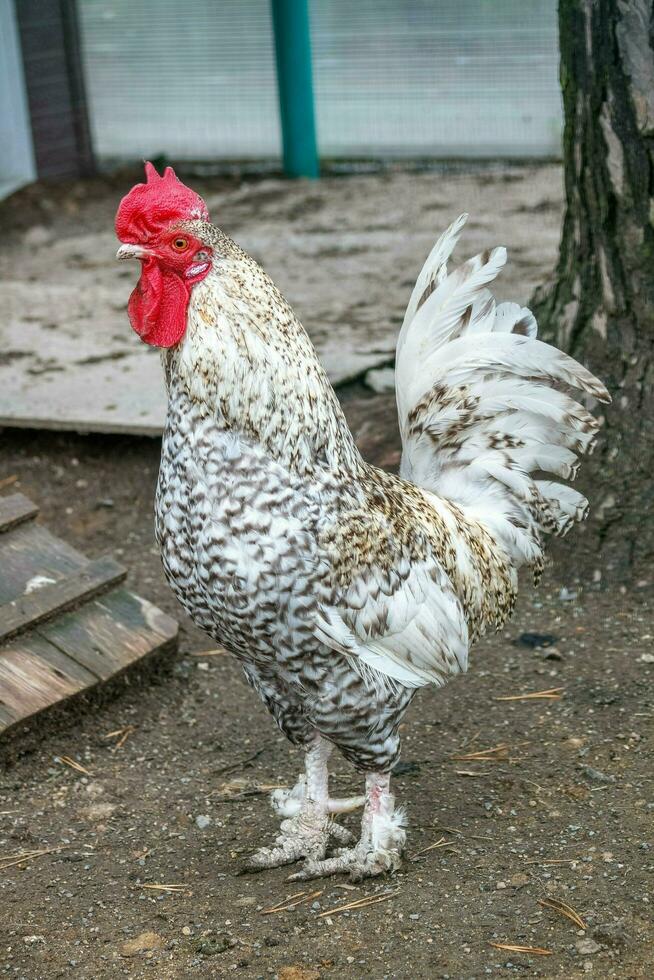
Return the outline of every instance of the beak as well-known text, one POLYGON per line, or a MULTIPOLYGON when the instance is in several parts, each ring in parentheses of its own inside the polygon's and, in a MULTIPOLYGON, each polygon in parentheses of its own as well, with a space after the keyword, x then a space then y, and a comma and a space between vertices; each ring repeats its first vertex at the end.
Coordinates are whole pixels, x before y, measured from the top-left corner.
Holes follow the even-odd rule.
POLYGON ((131 259, 144 260, 153 255, 149 250, 136 244, 124 244, 117 250, 116 257, 117 260, 126 260, 131 259))

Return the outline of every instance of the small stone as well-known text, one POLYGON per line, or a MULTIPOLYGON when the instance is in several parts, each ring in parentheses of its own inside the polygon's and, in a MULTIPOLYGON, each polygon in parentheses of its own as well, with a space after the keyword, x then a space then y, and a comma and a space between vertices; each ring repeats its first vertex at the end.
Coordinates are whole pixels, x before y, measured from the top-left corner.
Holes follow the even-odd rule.
POLYGON ((592 939, 586 938, 577 941, 575 945, 578 952, 582 955, 591 955, 601 951, 601 946, 592 939))
POLYGON ((191 928, 188 926, 184 926, 182 929, 182 934, 186 936, 192 935, 191 934, 191 928))
POLYGON ((508 884, 504 881, 498 881, 496 884, 496 889, 499 890, 506 889, 508 884))
POLYGON ((530 879, 528 875, 524 873, 515 873, 511 878, 509 882, 512 887, 519 888, 526 886, 530 883, 530 879))
POLYGON ((195 818, 196 825, 199 829, 203 830, 210 826, 212 822, 212 818, 208 815, 200 815, 195 818))
POLYGON ((524 632, 518 637, 517 644, 528 647, 532 649, 546 648, 554 646, 557 641, 557 637, 552 634, 544 634, 532 632, 524 632))
POLYGON ((560 591, 558 596, 559 600, 565 602, 569 602, 573 601, 577 599, 578 594, 576 590, 570 590, 566 587, 562 587, 560 591))
POLYGON ((639 662, 650 664, 654 663, 654 654, 647 653, 643 653, 639 658, 639 662))
POLYGON ((589 766, 584 766, 581 771, 590 781, 602 783, 611 783, 615 782, 615 776, 608 774, 606 774, 599 770, 589 766))

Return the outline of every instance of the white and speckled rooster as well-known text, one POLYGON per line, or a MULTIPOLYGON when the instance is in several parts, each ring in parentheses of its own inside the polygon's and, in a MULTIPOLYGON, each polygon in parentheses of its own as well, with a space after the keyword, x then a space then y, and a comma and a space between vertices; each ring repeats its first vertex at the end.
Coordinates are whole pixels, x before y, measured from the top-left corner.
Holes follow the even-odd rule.
POLYGON ((481 254, 448 273, 446 265, 465 222, 463 215, 443 234, 428 257, 411 296, 397 346, 396 385, 403 450, 400 478, 380 470, 361 459, 331 386, 304 329, 267 274, 237 245, 210 223, 205 203, 168 169, 162 179, 148 163, 147 183, 134 186, 117 213, 118 257, 141 260, 141 278, 129 301, 130 322, 145 342, 162 348, 169 402, 156 504, 156 531, 167 579, 194 621, 230 650, 290 741, 306 749, 306 771, 292 790, 276 793, 272 803, 284 819, 275 846, 257 851, 251 865, 270 868, 305 858, 297 879, 347 870, 356 878, 398 868, 405 839, 404 822, 389 789, 389 774, 399 755, 399 725, 416 689, 466 670, 469 645, 488 628, 501 628, 513 609, 520 565, 541 569, 545 533, 563 534, 586 514, 587 502, 579 493, 542 475, 572 479, 579 455, 591 449, 598 422, 565 391, 571 387, 608 402, 605 386, 571 358, 537 339, 533 314, 513 303, 496 305, 488 287, 507 260, 503 247, 481 254), (340 800, 329 797, 327 759, 334 744, 365 777, 365 797, 340 800), (333 815, 363 804, 361 839, 355 845, 333 815))

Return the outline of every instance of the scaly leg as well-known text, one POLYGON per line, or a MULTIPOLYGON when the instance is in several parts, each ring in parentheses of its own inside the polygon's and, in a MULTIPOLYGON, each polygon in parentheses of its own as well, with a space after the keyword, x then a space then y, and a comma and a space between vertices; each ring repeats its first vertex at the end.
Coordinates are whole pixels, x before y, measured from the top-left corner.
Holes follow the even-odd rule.
POLYGON ((311 854, 307 856, 302 870, 292 875, 289 880, 304 880, 348 871, 353 881, 397 870, 401 863, 401 857, 406 839, 404 813, 394 809, 394 797, 390 792, 390 775, 381 773, 371 773, 366 776, 366 793, 360 841, 353 847, 340 849, 334 857, 320 859, 311 854))
POLYGON ((352 798, 344 800, 330 800, 328 792, 328 773, 327 762, 332 750, 332 744, 317 735, 305 754, 305 774, 292 790, 275 790, 272 795, 273 808, 282 816, 281 833, 276 840, 276 846, 271 848, 263 847, 253 855, 248 864, 253 869, 271 868, 291 863, 303 857, 320 862, 324 858, 331 838, 341 844, 350 843, 352 834, 333 820, 332 814, 349 811, 363 804, 363 798, 352 798))

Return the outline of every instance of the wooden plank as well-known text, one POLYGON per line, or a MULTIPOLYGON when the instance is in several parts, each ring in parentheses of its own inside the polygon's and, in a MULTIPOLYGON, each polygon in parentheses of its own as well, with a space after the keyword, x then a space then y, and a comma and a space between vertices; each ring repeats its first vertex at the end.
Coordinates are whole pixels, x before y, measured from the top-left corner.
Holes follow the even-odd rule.
POLYGON ((112 616, 117 617, 132 629, 146 636, 153 634, 163 641, 167 641, 177 636, 179 627, 176 620, 148 601, 124 589, 120 589, 99 600, 98 604, 110 611, 112 616))
MULTIPOLYGON (((42 660, 51 666, 55 673, 60 677, 72 683, 78 683, 81 689, 95 685, 99 679, 95 674, 84 667, 35 632, 27 636, 18 638, 11 642, 8 649, 21 648, 25 646, 42 660)), ((0 649, 0 661, 4 652, 0 649)))
POLYGON ((111 585, 123 581, 127 574, 126 569, 109 556, 90 562, 83 569, 59 581, 39 588, 0 607, 0 642, 42 621, 58 611, 63 611, 73 605, 91 597, 111 585))
POLYGON ((24 595, 27 590, 37 584, 52 584, 80 570, 88 564, 88 559, 82 554, 50 533, 46 527, 33 523, 28 523, 15 528, 11 533, 0 535, 0 604, 4 604, 24 595))
POLYGON ((176 622, 148 602, 121 589, 76 611, 59 617, 55 623, 42 626, 24 636, 15 639, 0 651, 0 734, 16 724, 49 707, 95 686, 101 681, 114 676, 145 655, 160 651, 175 641, 178 627, 176 622))
POLYGON ((66 613, 53 621, 37 627, 37 633, 47 639, 67 655, 103 680, 107 679, 154 650, 161 648, 175 639, 178 629, 177 622, 148 602, 121 588, 93 601, 73 613, 66 613))
POLYGON ((4 709, 11 715, 14 723, 72 695, 81 689, 81 683, 65 676, 60 676, 60 672, 41 659, 30 650, 29 644, 5 650, 0 658, 0 690, 4 709))
POLYGON ((0 500, 0 521, 10 532, 0 535, 0 733, 57 703, 109 679, 147 655, 173 646, 177 636, 178 623, 147 601, 115 586, 126 578, 126 570, 109 556, 92 561, 39 525, 20 522, 34 516, 39 510, 20 493, 0 500))
POLYGON ((27 520, 35 517, 39 512, 39 508, 31 501, 21 493, 14 493, 14 494, 0 498, 0 532, 3 532, 27 520))
POLYGON ((0 690, 0 735, 2 734, 3 730, 9 727, 15 723, 16 719, 14 715, 3 702, 2 697, 2 693, 0 690))

